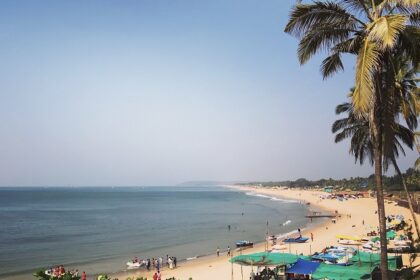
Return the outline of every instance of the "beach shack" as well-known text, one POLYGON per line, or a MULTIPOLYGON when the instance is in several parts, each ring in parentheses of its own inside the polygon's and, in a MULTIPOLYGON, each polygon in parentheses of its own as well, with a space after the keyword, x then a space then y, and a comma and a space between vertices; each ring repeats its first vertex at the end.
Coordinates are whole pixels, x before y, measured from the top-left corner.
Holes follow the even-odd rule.
POLYGON ((286 271, 287 279, 293 279, 291 280, 298 279, 311 279, 311 275, 315 272, 320 265, 320 263, 318 262, 314 262, 302 259, 299 258, 295 264, 288 269, 286 271))
POLYGON ((284 280, 288 279, 286 275, 286 270, 291 266, 297 262, 299 258, 295 254, 282 253, 277 253, 263 252, 259 253, 235 256, 229 262, 243 266, 251 266, 252 273, 250 278, 254 280, 258 280, 269 279, 273 278, 277 280, 284 280), (258 271, 254 274, 254 268, 258 271), (261 270, 259 269, 264 268, 261 270))
POLYGON ((327 186, 325 187, 324 188, 324 192, 331 193, 333 192, 333 187, 331 186, 327 186))

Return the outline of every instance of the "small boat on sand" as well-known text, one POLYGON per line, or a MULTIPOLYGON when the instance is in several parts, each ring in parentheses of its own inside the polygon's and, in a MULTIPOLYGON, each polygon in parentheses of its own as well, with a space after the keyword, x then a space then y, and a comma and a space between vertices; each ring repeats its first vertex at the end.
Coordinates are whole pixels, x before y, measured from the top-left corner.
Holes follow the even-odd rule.
POLYGON ((306 242, 309 238, 300 236, 301 237, 293 238, 295 237, 289 238, 287 238, 283 240, 283 242, 288 243, 302 243, 306 242))
POLYGON ((139 268, 143 266, 145 266, 145 261, 139 261, 135 262, 133 261, 129 261, 125 264, 127 265, 127 269, 134 269, 139 268))
POLYGON ((344 245, 352 245, 350 246, 359 245, 363 244, 359 241, 355 240, 339 239, 338 242, 339 244, 344 245))
POLYGON ((236 242, 236 247, 239 248, 248 248, 253 247, 253 242, 246 240, 243 240, 236 242))

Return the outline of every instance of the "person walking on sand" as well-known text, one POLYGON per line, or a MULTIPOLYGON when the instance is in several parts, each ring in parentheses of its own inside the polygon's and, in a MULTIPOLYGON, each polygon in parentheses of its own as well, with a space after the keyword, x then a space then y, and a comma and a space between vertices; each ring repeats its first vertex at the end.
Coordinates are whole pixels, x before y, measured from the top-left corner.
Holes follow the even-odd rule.
POLYGON ((311 236, 311 240, 313 243, 314 240, 312 231, 310 235, 311 236))
POLYGON ((158 276, 156 272, 155 272, 153 276, 153 280, 157 280, 158 278, 158 276))
POLYGON ((169 268, 172 269, 173 269, 173 261, 172 257, 169 257, 169 261, 168 259, 169 264, 169 268))
POLYGON ((218 258, 220 254, 220 250, 218 246, 216 252, 217 256, 218 258))
POLYGON ((227 248, 227 256, 231 256, 231 252, 230 247, 229 245, 227 248))
POLYGON ((81 280, 86 280, 86 274, 84 270, 82 273, 82 275, 81 280))
POLYGON ((302 236, 301 233, 301 229, 299 227, 298 230, 299 238, 303 237, 302 236))
POLYGON ((158 271, 157 276, 157 280, 161 280, 161 278, 162 276, 160 271, 158 271))

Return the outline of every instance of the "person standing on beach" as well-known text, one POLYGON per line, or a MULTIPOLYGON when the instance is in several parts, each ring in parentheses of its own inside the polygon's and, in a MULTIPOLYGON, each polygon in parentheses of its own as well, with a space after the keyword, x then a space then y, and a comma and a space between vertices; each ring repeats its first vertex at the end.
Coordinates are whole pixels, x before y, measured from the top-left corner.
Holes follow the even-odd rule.
POLYGON ((218 246, 216 252, 217 256, 218 258, 220 254, 220 250, 218 246))
POLYGON ((230 246, 228 246, 227 249, 227 256, 230 256, 231 254, 230 246))
POLYGON ((173 269, 173 261, 172 257, 169 257, 168 264, 169 262, 169 268, 172 269, 173 269))
POLYGON ((299 227, 298 230, 299 238, 302 237, 301 233, 301 229, 299 227))
POLYGON ((312 231, 310 235, 311 236, 311 240, 313 243, 314 240, 312 231))
POLYGON ((156 271, 153 276, 153 280, 157 280, 158 278, 156 271))
POLYGON ((177 265, 177 258, 175 257, 173 258, 174 264, 175 269, 177 265))
POLYGON ((86 280, 86 274, 84 270, 82 273, 82 275, 81 280, 86 280))
POLYGON ((161 280, 161 276, 162 278, 161 273, 159 270, 157 273, 157 280, 161 280))

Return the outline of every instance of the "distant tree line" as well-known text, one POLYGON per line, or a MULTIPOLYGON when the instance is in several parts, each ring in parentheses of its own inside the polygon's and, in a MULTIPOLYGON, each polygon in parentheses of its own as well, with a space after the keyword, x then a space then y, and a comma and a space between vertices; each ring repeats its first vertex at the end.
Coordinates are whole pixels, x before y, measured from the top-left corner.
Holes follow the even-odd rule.
MULTIPOLYGON (((368 177, 355 177, 339 179, 331 179, 309 180, 304 178, 300 178, 296 180, 261 182, 254 182, 242 183, 238 185, 245 185, 249 184, 256 185, 260 185, 266 187, 280 186, 295 187, 314 187, 337 186, 344 189, 360 190, 363 189, 375 189, 375 180, 374 173, 368 177)), ((409 191, 420 191, 420 172, 410 167, 404 174, 409 191)), ((383 176, 384 189, 390 191, 397 191, 402 190, 401 181, 398 177, 398 174, 393 176, 383 176)))

